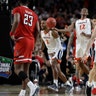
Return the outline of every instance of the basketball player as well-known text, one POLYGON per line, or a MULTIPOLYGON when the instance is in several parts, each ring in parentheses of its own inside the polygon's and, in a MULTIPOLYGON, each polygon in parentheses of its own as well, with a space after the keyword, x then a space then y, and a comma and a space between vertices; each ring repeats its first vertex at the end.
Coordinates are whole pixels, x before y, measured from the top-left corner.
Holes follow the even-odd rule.
POLYGON ((19 0, 20 2, 20 6, 17 7, 13 9, 12 14, 13 12, 14 18, 10 34, 11 38, 13 39, 15 43, 14 48, 14 70, 17 75, 22 81, 22 90, 20 92, 19 96, 25 96, 26 90, 26 86, 28 86, 30 90, 30 92, 29 96, 31 96, 35 95, 38 90, 38 86, 34 85, 30 80, 28 77, 29 66, 32 61, 32 53, 34 49, 34 45, 36 41, 36 37, 38 33, 39 29, 40 31, 39 26, 38 18, 37 14, 27 7, 28 3, 28 0, 19 0))
POLYGON ((60 65, 61 59, 63 55, 63 50, 59 36, 57 31, 54 31, 47 27, 46 25, 46 21, 41 21, 41 28, 42 28, 41 32, 41 36, 43 43, 42 50, 44 48, 44 44, 47 48, 47 50, 49 57, 50 63, 52 68, 53 76, 53 85, 48 86, 48 88, 52 89, 57 92, 58 92, 58 77, 65 83, 66 87, 66 92, 69 92, 69 94, 72 90, 72 86, 63 73, 60 68, 60 65))
MULTIPOLYGON (((91 96, 91 89, 93 84, 93 88, 92 91, 93 95, 96 95, 96 56, 94 58, 94 63, 93 67, 90 71, 89 75, 89 79, 87 83, 87 88, 86 92, 87 96, 91 96)), ((96 16, 92 18, 94 19, 92 20, 94 24, 94 28, 92 34, 92 35, 87 45, 86 51, 85 52, 82 58, 83 63, 85 60, 86 62, 86 57, 88 57, 88 55, 86 54, 89 50, 93 43, 95 44, 95 49, 94 47, 95 53, 96 54, 96 16)))
MULTIPOLYGON (((89 70, 88 66, 81 61, 81 59, 85 52, 87 45, 89 38, 90 40, 91 34, 91 29, 92 29, 91 25, 91 21, 88 17, 87 19, 88 11, 88 9, 86 8, 82 8, 81 11, 81 18, 72 23, 67 29, 63 30, 57 30, 62 32, 63 31, 67 32, 66 31, 72 32, 71 36, 69 40, 70 40, 69 42, 70 44, 68 46, 69 49, 67 49, 67 52, 66 58, 68 61, 69 55, 69 51, 68 50, 70 50, 70 47, 69 46, 71 46, 73 40, 72 40, 75 36, 76 39, 75 48, 75 54, 76 66, 76 70, 78 78, 79 78, 78 73, 79 75, 78 68, 81 70, 82 70, 83 73, 88 74, 89 74, 89 70)), ((90 52, 86 53, 86 54, 90 54, 88 53, 90 52)))
MULTIPOLYGON (((82 63, 84 62, 81 62, 81 57, 82 57, 84 53, 89 39, 90 39, 91 35, 91 29, 92 29, 91 25, 91 21, 88 17, 87 19, 88 11, 88 9, 86 8, 82 8, 81 11, 81 18, 72 23, 67 29, 62 30, 58 30, 60 33, 60 31, 63 32, 69 31, 70 32, 75 32, 73 33, 72 33, 70 38, 74 38, 72 37, 76 35, 76 42, 75 49, 76 47, 75 52, 75 59, 79 62, 77 63, 81 63, 79 65, 86 74, 90 73, 89 72, 87 68, 85 67, 86 65, 82 63)), ((68 59, 68 56, 65 57, 68 59)), ((72 41, 71 39, 70 41, 72 41)), ((70 44, 72 44, 71 42, 70 44)), ((87 54, 89 54, 88 52, 87 54)))

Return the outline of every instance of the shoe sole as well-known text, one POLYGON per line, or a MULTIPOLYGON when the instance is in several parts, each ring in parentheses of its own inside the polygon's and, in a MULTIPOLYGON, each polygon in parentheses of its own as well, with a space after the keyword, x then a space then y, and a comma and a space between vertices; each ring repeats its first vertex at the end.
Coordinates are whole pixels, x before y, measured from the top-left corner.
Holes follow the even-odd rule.
POLYGON ((53 88, 48 86, 48 89, 50 89, 56 92, 58 92, 58 90, 56 90, 53 88))

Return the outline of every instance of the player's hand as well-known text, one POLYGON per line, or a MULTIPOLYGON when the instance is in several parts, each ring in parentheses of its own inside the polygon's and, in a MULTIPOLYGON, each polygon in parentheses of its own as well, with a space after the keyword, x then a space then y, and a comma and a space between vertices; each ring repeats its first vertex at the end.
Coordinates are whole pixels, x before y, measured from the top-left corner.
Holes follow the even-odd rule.
POLYGON ((15 41, 15 38, 13 34, 11 37, 11 39, 15 41))
POLYGON ((79 35, 83 36, 87 35, 83 32, 79 35))
POLYGON ((86 62, 87 61, 87 57, 86 52, 81 59, 82 62, 86 62))
POLYGON ((14 32, 10 32, 10 35, 11 39, 15 41, 15 39, 14 32))
POLYGON ((52 27, 53 32, 54 31, 58 31, 58 30, 56 27, 52 27))

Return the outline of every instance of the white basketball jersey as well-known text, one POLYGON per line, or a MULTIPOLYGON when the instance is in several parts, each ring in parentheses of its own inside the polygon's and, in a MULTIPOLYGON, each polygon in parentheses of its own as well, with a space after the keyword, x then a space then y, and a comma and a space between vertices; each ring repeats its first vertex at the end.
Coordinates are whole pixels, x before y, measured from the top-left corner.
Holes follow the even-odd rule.
MULTIPOLYGON (((81 19, 77 20, 75 24, 76 31, 76 35, 79 40, 79 38, 82 39, 81 35, 79 35, 83 32, 87 34, 91 34, 91 23, 89 18, 84 19, 83 20, 81 19)), ((88 38, 84 37, 82 38, 87 39, 88 38)))
POLYGON ((85 19, 82 20, 82 19, 77 20, 75 24, 76 32, 76 57, 82 57, 86 49, 87 45, 89 41, 89 38, 86 37, 81 35, 82 32, 86 34, 91 35, 91 24, 90 19, 87 18, 85 19))
POLYGON ((41 31, 41 37, 43 40, 48 50, 48 53, 52 53, 57 51, 61 49, 62 49, 62 47, 61 42, 59 36, 58 38, 54 38, 52 35, 52 31, 51 30, 47 33, 44 33, 44 31, 41 31))

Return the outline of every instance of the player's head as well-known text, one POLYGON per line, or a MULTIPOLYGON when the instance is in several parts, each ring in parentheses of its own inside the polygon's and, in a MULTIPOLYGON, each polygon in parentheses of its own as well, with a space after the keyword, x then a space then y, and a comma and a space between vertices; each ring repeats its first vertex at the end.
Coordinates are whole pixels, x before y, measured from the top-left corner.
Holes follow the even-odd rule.
POLYGON ((81 15, 86 16, 88 15, 88 9, 86 8, 82 8, 81 11, 81 15))
POLYGON ((96 24, 96 14, 92 17, 92 21, 95 26, 96 24))
POLYGON ((41 20, 41 29, 44 30, 46 29, 46 21, 45 20, 41 20))
POLYGON ((26 4, 30 1, 28 0, 20 0, 18 1, 22 4, 26 4))

